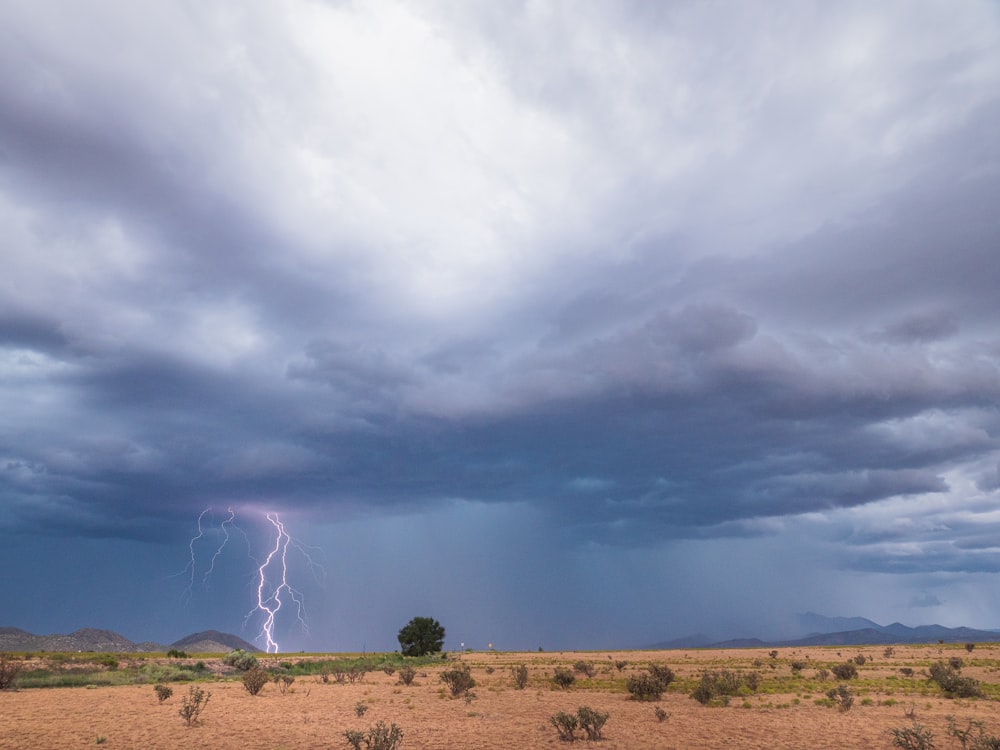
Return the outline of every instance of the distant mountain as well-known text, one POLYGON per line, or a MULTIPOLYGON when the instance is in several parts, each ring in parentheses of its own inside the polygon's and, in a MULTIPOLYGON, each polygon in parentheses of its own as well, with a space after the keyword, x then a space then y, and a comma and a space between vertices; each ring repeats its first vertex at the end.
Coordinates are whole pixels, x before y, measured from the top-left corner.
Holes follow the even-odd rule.
POLYGON ((656 644, 648 647, 654 649, 704 648, 747 648, 807 646, 830 646, 937 643, 994 642, 1000 641, 1000 631, 974 629, 965 627, 951 628, 939 625, 930 625, 910 627, 897 622, 885 627, 865 618, 825 617, 811 613, 799 615, 800 626, 812 632, 805 637, 767 641, 755 638, 745 638, 714 642, 705 642, 704 636, 694 636, 656 644))
POLYGON ((197 652, 210 652, 229 651, 237 649, 249 652, 259 651, 255 646, 237 636, 214 630, 210 630, 192 634, 173 643, 171 647, 175 649, 197 652))
MULTIPOLYGON (((0 651, 48 651, 128 653, 143 652, 166 652, 170 647, 151 642, 136 643, 113 631, 88 628, 81 629, 69 634, 38 635, 13 627, 0 627, 0 651)), ((174 648, 206 652, 228 651, 237 648, 253 652, 259 649, 237 636, 216 631, 206 631, 188 636, 173 644, 174 648)))

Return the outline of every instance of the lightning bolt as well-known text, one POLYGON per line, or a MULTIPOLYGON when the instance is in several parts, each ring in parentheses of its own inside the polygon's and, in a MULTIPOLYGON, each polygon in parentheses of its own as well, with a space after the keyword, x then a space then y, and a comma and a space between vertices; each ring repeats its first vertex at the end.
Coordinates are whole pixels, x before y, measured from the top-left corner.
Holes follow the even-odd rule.
POLYGON ((325 570, 311 553, 321 552, 320 548, 310 547, 293 538, 288 532, 278 513, 266 512, 265 518, 273 531, 274 542, 263 562, 253 556, 249 539, 246 533, 236 522, 237 514, 232 506, 227 508, 228 516, 218 525, 206 526, 205 516, 213 511, 208 507, 200 513, 197 519, 197 533, 189 540, 189 559, 186 567, 178 576, 187 574, 189 579, 186 591, 186 600, 191 600, 197 575, 197 542, 211 534, 221 536, 201 580, 201 585, 206 586, 215 569, 217 562, 224 553, 231 539, 231 531, 239 531, 246 543, 248 556, 254 567, 253 584, 256 588, 256 603, 244 618, 244 626, 257 613, 264 619, 257 639, 263 643, 267 653, 278 653, 279 645, 275 639, 275 629, 279 613, 284 608, 294 608, 296 618, 303 631, 309 633, 303 594, 291 585, 289 573, 289 552, 297 552, 305 560, 314 579, 321 586, 320 576, 325 577, 325 570))
POLYGON ((276 618, 286 601, 281 597, 285 595, 296 606, 296 617, 301 627, 308 633, 304 604, 301 593, 291 586, 288 581, 288 547, 292 546, 304 554, 311 567, 316 565, 305 551, 304 547, 291 538, 277 513, 267 513, 265 517, 275 529, 275 541, 274 546, 258 569, 257 582, 257 605, 248 614, 246 620, 256 612, 261 612, 264 617, 261 631, 258 637, 264 641, 266 653, 275 653, 279 652, 279 645, 274 639, 274 630, 276 618), (277 585, 272 588, 269 584, 269 573, 273 569, 277 585))

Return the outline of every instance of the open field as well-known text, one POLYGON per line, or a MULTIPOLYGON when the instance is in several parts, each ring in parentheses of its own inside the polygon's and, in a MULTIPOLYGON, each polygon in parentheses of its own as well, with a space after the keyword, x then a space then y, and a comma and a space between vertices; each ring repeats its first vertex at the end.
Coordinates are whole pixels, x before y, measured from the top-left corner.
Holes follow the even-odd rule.
MULTIPOLYGON (((404 732, 402 748, 565 748, 549 718, 585 705, 610 714, 599 748, 630 748, 892 748, 888 729, 913 724, 903 713, 915 710, 917 721, 934 732, 936 748, 960 747, 947 733, 947 716, 954 715, 963 728, 969 719, 985 722, 987 733, 1000 736, 1000 644, 978 644, 973 651, 952 645, 896 646, 889 655, 884 646, 780 649, 774 658, 767 649, 628 652, 463 653, 419 665, 413 685, 400 685, 397 675, 374 670, 352 683, 296 673, 297 663, 325 658, 292 654, 261 658, 263 666, 290 667, 295 680, 284 694, 272 682, 255 698, 245 691, 238 674, 227 673, 217 655, 196 656, 184 661, 197 682, 170 682, 174 696, 159 704, 148 678, 159 669, 176 671, 177 659, 122 660, 115 671, 116 686, 25 688, 0 693, 0 748, 216 748, 223 750, 351 748, 343 736, 346 729, 365 730, 380 720, 398 725, 404 732), (704 706, 689 696, 707 669, 759 674, 758 690, 733 697, 727 705, 704 706), (932 663, 962 658, 961 674, 982 681, 984 699, 947 699, 925 673, 932 663), (627 676, 642 673, 651 662, 669 666, 677 676, 659 701, 632 700, 625 686, 627 676), (474 698, 452 698, 440 680, 441 671, 468 664, 475 680, 474 698), (191 684, 212 692, 200 724, 189 728, 177 712, 191 684), (571 668, 580 661, 593 663, 594 677, 580 675, 569 689, 557 689, 550 679, 556 667, 571 668), (857 677, 844 682, 820 673, 859 655, 868 656, 857 677), (846 712, 831 705, 825 693, 839 684, 848 684, 856 700, 846 712), (515 689, 510 668, 523 663, 530 670, 526 689, 515 689), (368 707, 362 718, 355 714, 359 701, 368 707), (656 716, 657 707, 669 715, 661 721, 656 716)), ((83 668, 87 655, 51 659, 51 655, 27 661, 27 669, 71 670, 83 668)))

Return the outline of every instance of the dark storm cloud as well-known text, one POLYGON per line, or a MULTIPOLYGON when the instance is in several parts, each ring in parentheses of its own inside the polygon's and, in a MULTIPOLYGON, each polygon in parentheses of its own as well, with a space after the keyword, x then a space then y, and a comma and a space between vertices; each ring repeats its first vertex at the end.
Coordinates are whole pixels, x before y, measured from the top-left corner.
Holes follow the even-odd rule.
POLYGON ((729 8, 706 3, 519 4, 503 8, 447 2, 301 5, 288 15, 251 2, 241 12, 156 10, 153 19, 109 1, 83 18, 39 4, 0 11, 0 160, 0 220, 6 242, 0 304, 0 529, 13 533, 180 542, 201 510, 233 505, 298 512, 318 523, 350 522, 389 536, 410 513, 444 519, 461 502, 463 523, 501 517, 511 538, 523 517, 552 537, 551 559, 597 550, 610 568, 687 544, 707 571, 729 541, 799 551, 814 541, 832 568, 900 574, 992 571, 1000 430, 1000 253, 999 21, 993 5, 970 2, 948 12, 927 4, 729 8))

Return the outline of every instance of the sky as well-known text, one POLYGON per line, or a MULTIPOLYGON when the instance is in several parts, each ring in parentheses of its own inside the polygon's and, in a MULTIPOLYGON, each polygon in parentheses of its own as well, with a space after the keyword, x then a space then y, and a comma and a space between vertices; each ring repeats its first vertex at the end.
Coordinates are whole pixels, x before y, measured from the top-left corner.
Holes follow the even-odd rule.
POLYGON ((445 648, 631 648, 700 632, 712 638, 794 635, 797 613, 868 617, 878 622, 1000 628, 1000 8, 994 0, 697 1, 421 0, 132 3, 0 0, 0 624, 43 634, 95 626, 166 644, 204 628, 233 632, 264 646, 258 593, 272 609, 282 548, 289 589, 271 631, 281 650, 394 650, 397 632, 412 616, 434 616, 447 629, 445 648))

